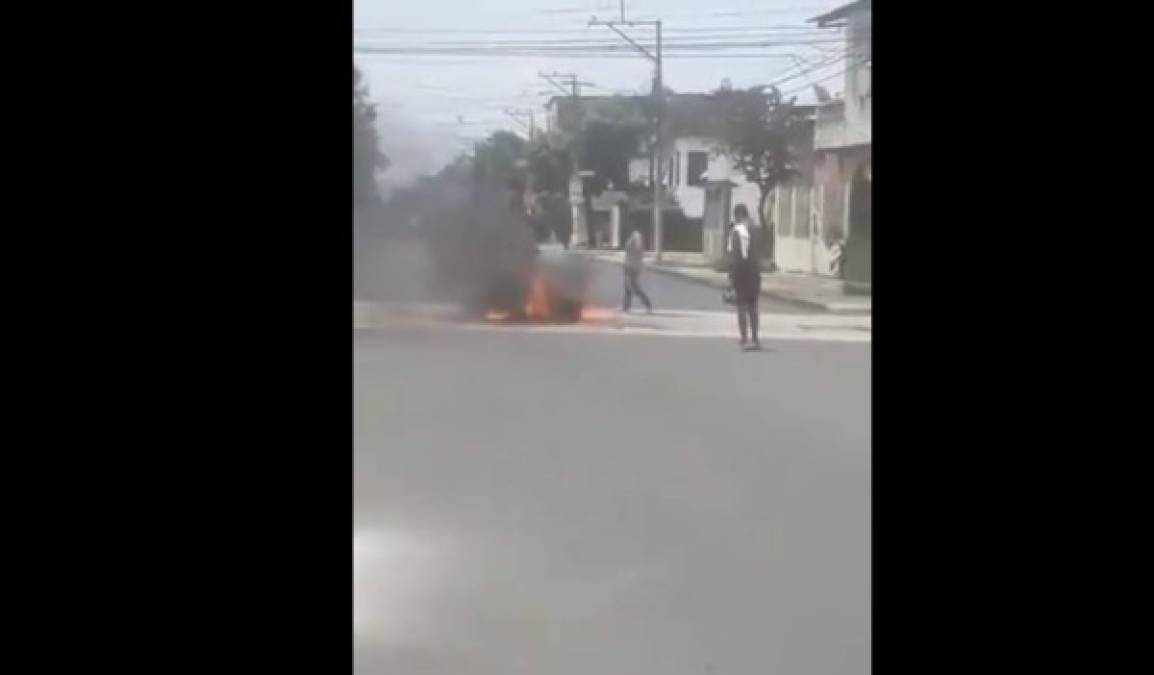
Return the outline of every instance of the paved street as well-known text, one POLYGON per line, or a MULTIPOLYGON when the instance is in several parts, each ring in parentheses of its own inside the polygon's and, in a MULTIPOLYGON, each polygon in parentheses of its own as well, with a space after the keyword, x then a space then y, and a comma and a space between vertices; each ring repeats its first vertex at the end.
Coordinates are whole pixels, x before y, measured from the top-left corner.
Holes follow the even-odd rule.
MULTIPOLYGON (((425 300, 422 288, 429 274, 423 250, 414 243, 382 240, 359 241, 355 253, 355 290, 358 300, 425 300)), ((721 292, 707 285, 647 269, 642 273, 641 283, 659 311, 670 309, 714 311, 731 311, 721 302, 721 292)), ((622 306, 623 274, 620 264, 582 257, 595 271, 589 290, 589 300, 599 307, 617 309, 622 306)), ((812 314, 816 312, 802 306, 761 297, 760 306, 763 313, 812 314)), ((558 247, 543 246, 540 254, 543 258, 552 259, 566 256, 558 247)), ((643 310, 640 299, 634 298, 634 310, 643 310)))
MULTIPOLYGON (((354 440, 355 672, 443 675, 679 675, 768 673, 828 675, 869 673, 870 622, 870 344, 828 340, 767 340, 768 353, 739 353, 733 335, 623 333, 600 328, 551 332, 516 326, 477 330, 381 325, 354 331, 354 440)), ((715 290, 651 273, 645 279, 658 307, 724 311, 715 290)), ((611 307, 619 302, 620 270, 608 266, 595 282, 594 299, 611 307)))
MULTIPOLYGON (((721 302, 721 291, 705 285, 666 274, 647 268, 642 273, 641 284, 658 310, 665 308, 700 310, 725 311, 728 307, 721 302)), ((623 287, 623 275, 621 265, 596 260, 593 264, 597 272, 590 290, 593 302, 602 307, 621 307, 623 287)), ((814 311, 800 306, 762 297, 760 301, 761 312, 774 313, 803 314, 814 313, 814 311)), ((634 309, 643 309, 639 299, 634 298, 634 309)))

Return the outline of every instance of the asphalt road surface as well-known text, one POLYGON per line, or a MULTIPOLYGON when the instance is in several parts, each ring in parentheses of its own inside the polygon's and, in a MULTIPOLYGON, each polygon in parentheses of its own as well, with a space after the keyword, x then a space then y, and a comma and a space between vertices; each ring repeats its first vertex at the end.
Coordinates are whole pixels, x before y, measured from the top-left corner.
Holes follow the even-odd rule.
MULTIPOLYGON (((354 331, 354 672, 418 675, 864 675, 870 671, 870 344, 811 341, 768 342, 768 353, 740 353, 732 338, 536 332, 512 326, 507 330, 380 329, 354 331)), ((649 272, 645 280, 658 306, 719 304, 716 291, 649 272)))
MULTIPOLYGON (((640 276, 641 285, 652 301, 656 310, 667 309, 678 309, 716 311, 725 311, 728 307, 721 301, 721 291, 696 282, 646 268, 640 276)), ((592 265, 596 272, 590 284, 590 300, 600 307, 620 308, 623 301, 623 271, 621 265, 596 260, 592 265)), ((764 297, 758 302, 762 313, 810 314, 815 311, 804 307, 764 297)), ((644 307, 639 298, 633 298, 633 311, 643 311, 644 307)))
MULTIPOLYGON (((431 276, 430 266, 420 245, 411 242, 365 239, 359 241, 354 253, 354 295, 361 300, 410 301, 431 300, 426 287, 431 276)), ((726 311, 728 307, 721 302, 721 291, 695 282, 647 269, 642 272, 641 285, 650 297, 657 311, 666 309, 726 311)), ((620 309, 623 298, 623 270, 618 264, 585 258, 594 272, 588 290, 588 300, 599 308, 620 309)), ((762 313, 809 314, 816 312, 804 307, 763 297, 759 300, 762 313)), ((540 255, 553 258, 565 255, 558 249, 543 249, 540 255)), ((640 299, 635 297, 633 304, 634 311, 644 311, 640 299)))

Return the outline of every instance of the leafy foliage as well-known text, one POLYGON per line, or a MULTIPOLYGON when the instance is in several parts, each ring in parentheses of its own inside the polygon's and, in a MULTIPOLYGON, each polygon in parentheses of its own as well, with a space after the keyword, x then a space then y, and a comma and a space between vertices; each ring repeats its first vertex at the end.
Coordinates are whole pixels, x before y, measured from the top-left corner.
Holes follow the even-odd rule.
POLYGON ((377 201, 379 195, 375 179, 376 172, 387 168, 389 164, 388 158, 380 151, 378 133, 375 126, 376 114, 375 106, 369 101, 367 89, 362 83, 362 74, 354 64, 353 73, 354 101, 353 106, 353 191, 354 204, 363 204, 377 201))
POLYGON ((719 127, 726 154, 732 159, 734 167, 750 182, 758 186, 760 196, 757 211, 758 222, 766 231, 771 256, 773 238, 772 225, 767 229, 765 219, 765 205, 775 186, 797 173, 794 156, 790 149, 804 129, 794 111, 794 99, 784 100, 779 90, 773 87, 758 86, 746 90, 734 89, 724 85, 713 93, 720 114, 719 127))
POLYGON ((563 148, 544 140, 539 140, 531 145, 528 152, 529 172, 531 177, 533 188, 536 192, 552 194, 563 194, 567 191, 569 176, 572 169, 570 153, 563 148))
POLYGON ((576 135, 570 142, 580 169, 595 172, 587 184, 589 191, 595 195, 607 190, 611 182, 615 189, 624 190, 629 187, 628 172, 629 161, 637 155, 640 142, 645 139, 650 125, 643 100, 624 97, 614 97, 600 103, 583 116, 581 125, 576 135))
POLYGON ((528 156, 528 143, 518 135, 507 131, 496 131, 477 147, 477 169, 482 180, 494 184, 507 184, 511 182, 523 184, 524 171, 519 165, 528 156))

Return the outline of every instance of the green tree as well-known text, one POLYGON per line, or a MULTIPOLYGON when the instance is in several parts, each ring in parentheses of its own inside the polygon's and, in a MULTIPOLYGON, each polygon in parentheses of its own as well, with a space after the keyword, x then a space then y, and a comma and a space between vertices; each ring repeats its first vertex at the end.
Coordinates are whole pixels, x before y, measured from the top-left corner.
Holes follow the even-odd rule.
POLYGON ((528 153, 528 168, 534 190, 541 193, 554 194, 564 194, 568 189, 568 182, 571 169, 570 155, 567 150, 542 138, 534 142, 530 147, 528 153))
POLYGON ((587 184, 591 193, 596 195, 607 189, 610 183, 618 190, 625 190, 629 187, 628 170, 629 161, 637 155, 639 142, 645 131, 644 126, 611 121, 592 120, 583 127, 577 146, 577 160, 582 170, 592 170, 594 174, 587 184))
POLYGON ((759 224, 766 234, 767 254, 772 260, 774 241, 773 223, 767 227, 765 216, 766 203, 777 185, 796 173, 795 160, 790 148, 804 128, 793 112, 794 98, 786 102, 777 88, 760 86, 744 90, 723 86, 712 94, 718 104, 719 128, 725 152, 732 160, 735 168, 741 172, 747 180, 758 187, 759 199, 756 211, 759 224))
POLYGON ((639 143, 650 125, 644 101, 634 97, 617 96, 598 100, 595 105, 583 105, 580 110, 569 117, 571 123, 562 130, 540 136, 530 151, 530 171, 535 189, 542 192, 567 192, 569 179, 574 169, 592 171, 594 175, 586 184, 591 194, 598 194, 605 190, 611 181, 617 190, 628 190, 628 163, 637 154, 639 143))
POLYGON ((380 151, 378 133, 375 126, 376 114, 375 106, 369 101, 367 89, 362 83, 362 74, 354 63, 353 151, 353 196, 355 206, 377 201, 379 196, 375 178, 377 171, 386 169, 389 164, 388 158, 380 151))
POLYGON ((484 179, 493 183, 506 184, 510 181, 522 181, 524 172, 519 162, 528 159, 529 146, 527 141, 512 132, 501 130, 493 133, 477 147, 477 168, 484 179))
POLYGON ((645 100, 632 97, 616 96, 589 108, 582 116, 580 127, 569 143, 580 170, 592 170, 594 174, 587 184, 589 191, 595 195, 607 189, 610 182, 619 190, 625 190, 629 188, 628 173, 629 161, 637 155, 640 142, 646 135, 651 125, 645 100))

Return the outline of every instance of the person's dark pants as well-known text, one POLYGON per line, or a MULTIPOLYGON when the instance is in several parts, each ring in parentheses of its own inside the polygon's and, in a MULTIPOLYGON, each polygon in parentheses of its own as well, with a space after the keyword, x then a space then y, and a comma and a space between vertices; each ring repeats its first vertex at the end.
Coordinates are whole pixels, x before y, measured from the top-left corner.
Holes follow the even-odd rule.
POLYGON ((623 309, 627 312, 630 310, 633 294, 638 295, 646 307, 648 311, 652 311, 652 305, 650 299, 640 286, 639 279, 640 269, 627 268, 625 268, 623 309))
POLYGON ((739 330, 742 344, 747 341, 747 335, 751 335, 753 344, 759 344, 759 315, 758 300, 760 292, 760 274, 741 274, 734 277, 732 281, 735 291, 739 330))

